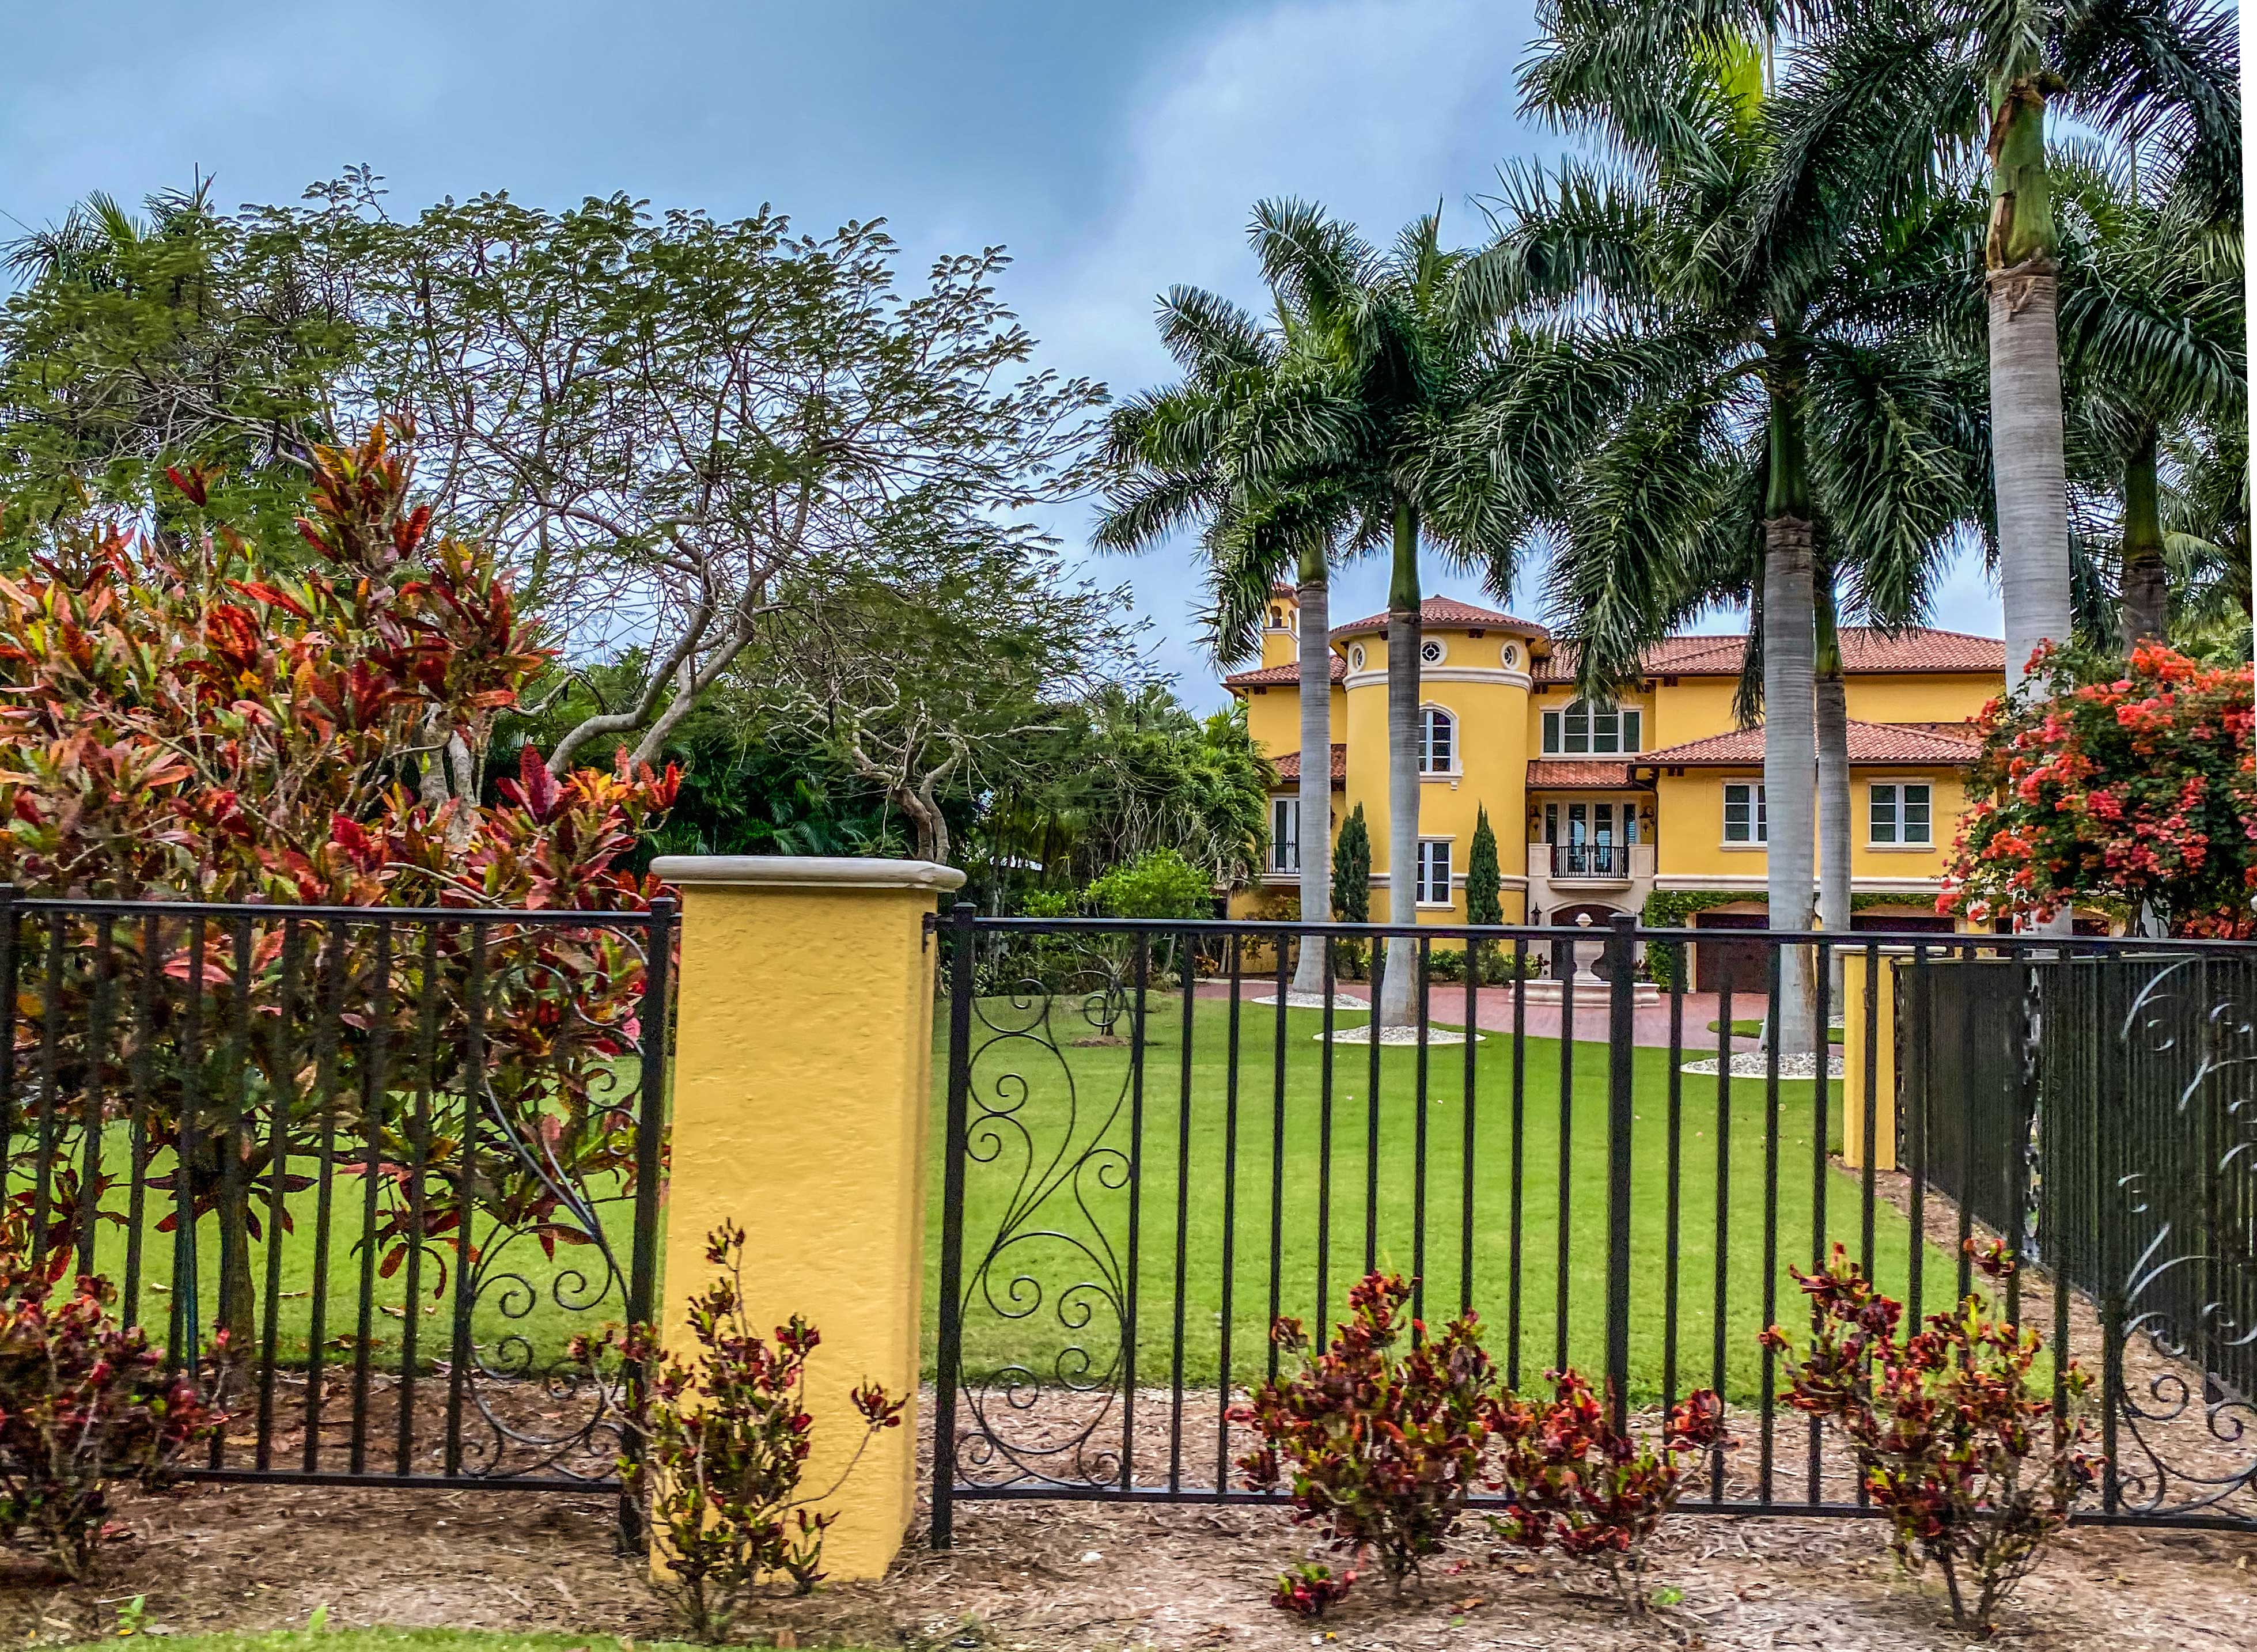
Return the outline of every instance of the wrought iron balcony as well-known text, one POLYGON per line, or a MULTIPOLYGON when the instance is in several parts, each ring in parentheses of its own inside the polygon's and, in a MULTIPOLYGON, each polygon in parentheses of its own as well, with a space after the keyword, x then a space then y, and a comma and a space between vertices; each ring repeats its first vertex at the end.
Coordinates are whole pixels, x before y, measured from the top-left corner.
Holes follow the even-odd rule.
POLYGON ((1620 883, 1631 880, 1631 844, 1613 842, 1572 842, 1549 844, 1551 878, 1555 881, 1572 880, 1620 883))

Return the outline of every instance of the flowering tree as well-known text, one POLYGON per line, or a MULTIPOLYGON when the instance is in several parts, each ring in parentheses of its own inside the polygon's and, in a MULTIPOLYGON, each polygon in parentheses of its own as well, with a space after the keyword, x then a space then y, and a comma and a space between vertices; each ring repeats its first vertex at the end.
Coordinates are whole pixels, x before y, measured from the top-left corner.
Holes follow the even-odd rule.
POLYGON ((1969 781, 1970 800, 1938 909, 1982 921, 2006 916, 2042 921, 2078 900, 2102 900, 2157 912, 2175 933, 2248 934, 2250 897, 2257 888, 2257 759, 2252 759, 2252 668, 2207 668, 2160 645, 2140 646, 2128 663, 2051 653, 2022 693, 1991 702, 1977 724, 1984 748, 1969 781))
POLYGON ((287 554, 210 518, 211 477, 178 469, 163 531, 70 527, 0 595, 0 879, 34 897, 272 903, 274 915, 46 914, 38 926, 7 921, 21 988, 13 1024, 18 1072, 33 1074, 65 1139, 41 1141, 42 1193, 40 1244, 62 1243, 90 1218, 124 1220, 101 1197, 117 1172, 74 1147, 133 1108, 140 1163, 165 1155, 176 1208, 216 1218, 222 1254, 220 1322, 240 1337, 250 1331, 250 1246, 265 1220, 287 1223, 290 1158, 325 1140, 371 1179, 371 1233, 390 1273, 416 1235, 477 1260, 470 1210, 548 1245, 590 1241, 591 1223, 560 1207, 593 1177, 632 1190, 634 1140, 613 1063, 634 1048, 645 957, 626 933, 576 925, 431 925, 417 929, 291 913, 292 907, 638 909, 655 890, 618 863, 676 792, 676 773, 576 772, 557 778, 531 752, 498 807, 481 804, 480 759, 491 722, 549 661, 488 548, 433 533, 429 509, 410 504, 411 466, 379 424, 357 448, 316 450, 311 511, 287 554), (544 1143, 541 1168, 511 1140, 544 1143))

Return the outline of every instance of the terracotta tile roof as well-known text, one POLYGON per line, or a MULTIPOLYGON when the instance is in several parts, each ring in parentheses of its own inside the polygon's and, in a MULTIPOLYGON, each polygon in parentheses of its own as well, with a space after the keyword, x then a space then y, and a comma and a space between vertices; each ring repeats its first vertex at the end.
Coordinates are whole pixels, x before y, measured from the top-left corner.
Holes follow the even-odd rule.
MULTIPOLYGON (((1850 720, 1848 724, 1849 758, 1854 766, 1900 763, 1923 765, 1958 765, 1972 763, 1978 749, 1972 737, 1940 733, 1933 724, 1885 724, 1850 720)), ((1737 731, 1643 754, 1637 760, 1642 766, 1748 766, 1762 762, 1765 746, 1763 725, 1737 731)))
MULTIPOLYGON (((1273 759, 1273 766, 1281 783, 1298 784, 1300 775, 1300 756, 1297 751, 1273 759)), ((1347 763, 1347 748, 1345 744, 1336 743, 1331 746, 1330 780, 1334 787, 1344 786, 1347 763)))
MULTIPOLYGON (((1846 674, 1853 674, 1932 672, 2004 674, 2004 645, 2001 639, 1922 627, 1890 634, 1868 628, 1849 627, 1840 632, 1846 674)), ((1672 636, 1647 648, 1641 670, 1652 675, 1735 675, 1740 674, 1747 640, 1744 634, 1672 636)), ((1565 681, 1574 678, 1574 652, 1564 644, 1535 667, 1538 681, 1565 681)))
POLYGON ((1620 790, 1633 786, 1629 762, 1574 759, 1537 759, 1528 762, 1526 785, 1529 790, 1595 789, 1620 790))
MULTIPOLYGON (((1551 633, 1542 625, 1496 611, 1476 606, 1448 597, 1434 597, 1424 599, 1419 609, 1422 627, 1438 629, 1500 629, 1546 639, 1551 633)), ((1334 628, 1329 634, 1334 640, 1384 632, 1389 617, 1383 612, 1334 628)))
MULTIPOLYGON (((1263 687, 1278 685, 1297 686, 1298 682, 1298 661, 1292 661, 1279 666, 1232 674, 1222 680, 1225 688, 1263 687)), ((1330 660, 1330 681, 1340 683, 1346 674, 1347 666, 1343 657, 1334 653, 1330 660)))

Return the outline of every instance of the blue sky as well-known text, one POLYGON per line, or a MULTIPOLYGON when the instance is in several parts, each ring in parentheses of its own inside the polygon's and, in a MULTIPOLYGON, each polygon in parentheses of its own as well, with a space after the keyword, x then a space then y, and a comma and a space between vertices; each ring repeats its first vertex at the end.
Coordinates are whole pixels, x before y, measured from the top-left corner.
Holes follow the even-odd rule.
MULTIPOLYGON (((0 210, 21 223, 46 222, 92 188, 132 199, 205 169, 224 201, 289 200, 308 182, 364 161, 385 175, 396 209, 492 188, 552 205, 614 191, 728 215, 769 201, 811 227, 883 215, 916 264, 936 253, 1003 243, 1016 258, 1003 291, 1044 343, 1044 362, 1130 391, 1171 376, 1150 326, 1153 296, 1175 281, 1256 297, 1242 226, 1257 197, 1293 193, 1322 201, 1381 238, 1434 203, 1468 241, 1483 227, 1473 203, 1507 155, 1556 153, 1559 139, 1518 117, 1513 75, 1532 33, 1528 0, 395 0, 383 7, 303 0, 81 0, 15 10, 0 75, 0 210)), ((1134 584, 1157 660, 1196 703, 1220 701, 1198 649, 1188 547, 1092 570, 1134 584)), ((1949 582, 1938 623, 1997 634, 1998 601, 1971 564, 1949 582)), ((1343 575, 1339 612, 1383 606, 1384 576, 1375 564, 1343 575)), ((1081 547, 1087 512, 1057 521, 1070 550, 1081 547)), ((1532 581, 1514 606, 1539 610, 1532 581)))

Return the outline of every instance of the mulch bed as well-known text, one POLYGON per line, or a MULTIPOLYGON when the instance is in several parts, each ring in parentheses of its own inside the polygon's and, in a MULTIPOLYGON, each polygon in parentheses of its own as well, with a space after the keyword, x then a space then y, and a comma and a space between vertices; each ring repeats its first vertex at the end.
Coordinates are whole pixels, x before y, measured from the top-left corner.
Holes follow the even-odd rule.
MULTIPOLYGON (((84 1641, 114 1629, 120 1605, 145 1594, 147 1623, 164 1633, 294 1627, 326 1605, 331 1626, 441 1626, 663 1637, 669 1622, 633 1562, 615 1553, 613 1503, 577 1493, 421 1492, 204 1484, 121 1510, 134 1536, 115 1547, 98 1582, 62 1587, 21 1564, 0 1571, 0 1633, 18 1643, 84 1641)), ((1218 1648, 1278 1652, 1312 1645, 1311 1627, 1266 1606, 1270 1582, 1282 1564, 1314 1550, 1277 1509, 1044 1503, 959 1504, 957 1548, 943 1556, 912 1544, 882 1582, 827 1585, 811 1599, 762 1601, 740 1631, 752 1641, 927 1649, 1218 1648)), ((1661 1538, 1656 1577, 1685 1594, 1646 1625, 1628 1624, 1582 1580, 1549 1560, 1490 1562, 1485 1543, 1468 1539, 1397 1607, 1367 1586, 1321 1626, 1340 1648, 1705 1647, 1887 1652, 1963 1645, 1945 1622, 1939 1590, 1900 1578, 1872 1522, 1682 1517, 1661 1538)), ((2065 1537, 2004 1619, 2006 1644, 2049 1649, 2246 1648, 2257 1643, 2257 1536, 2084 1528, 2065 1537)))

